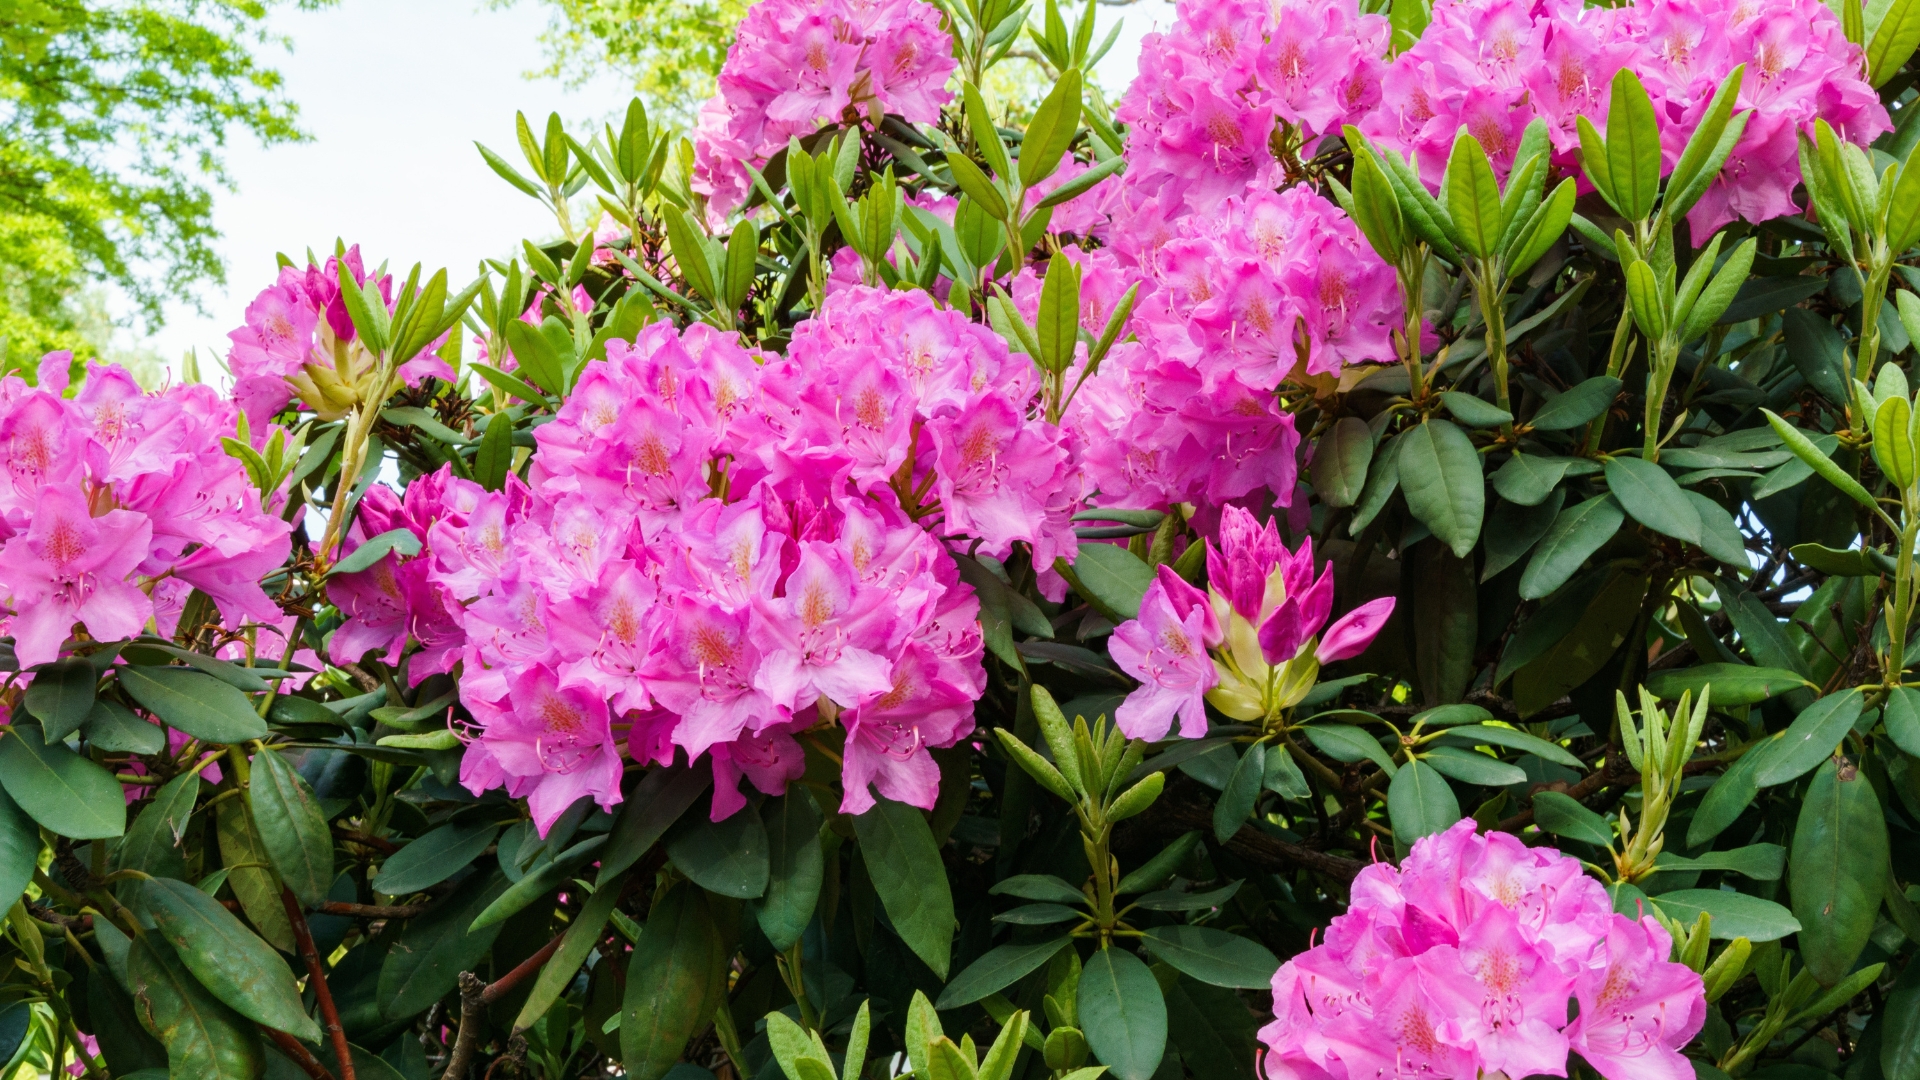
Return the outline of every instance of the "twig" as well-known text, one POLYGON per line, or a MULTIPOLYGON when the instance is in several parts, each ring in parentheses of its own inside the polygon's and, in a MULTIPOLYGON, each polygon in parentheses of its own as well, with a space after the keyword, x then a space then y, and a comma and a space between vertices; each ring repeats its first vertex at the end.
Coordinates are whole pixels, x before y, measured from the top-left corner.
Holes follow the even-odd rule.
MULTIPOLYGON (((1227 850, 1264 867, 1298 866, 1344 881, 1351 881, 1366 864, 1362 861, 1315 850, 1267 835, 1249 824, 1241 827, 1226 843, 1227 850)), ((1213 822, 1212 810, 1192 803, 1172 803, 1156 815, 1160 821, 1177 828, 1211 830, 1213 822)))
POLYGON ((333 1074, 304 1046, 296 1039, 287 1033, 261 1025, 261 1030, 276 1047, 303 1070, 313 1080, 335 1080, 333 1074))
POLYGON ((485 1006, 482 1001, 487 987, 473 972, 462 972, 459 976, 461 1007, 461 1019, 457 1037, 441 1080, 464 1080, 478 1047, 480 1025, 485 1006))
POLYGON ((481 995, 482 1006, 489 1006, 510 992, 527 977, 537 971, 549 961, 562 943, 566 933, 564 929, 538 951, 494 982, 486 986, 481 995))
POLYGON ((406 919, 419 915, 428 909, 429 904, 399 906, 395 905, 378 905, 331 901, 325 901, 315 907, 315 912, 328 915, 374 919, 406 919))
POLYGON ((290 889, 283 886, 282 901, 296 940, 298 951, 305 961, 326 1031, 333 1046, 340 1072, 340 1080, 356 1080, 350 1047, 325 975, 325 971, 300 904, 290 889))
POLYGON ((345 841, 372 848, 386 855, 391 855, 399 850, 399 846, 387 840, 364 833, 337 827, 334 831, 345 841))

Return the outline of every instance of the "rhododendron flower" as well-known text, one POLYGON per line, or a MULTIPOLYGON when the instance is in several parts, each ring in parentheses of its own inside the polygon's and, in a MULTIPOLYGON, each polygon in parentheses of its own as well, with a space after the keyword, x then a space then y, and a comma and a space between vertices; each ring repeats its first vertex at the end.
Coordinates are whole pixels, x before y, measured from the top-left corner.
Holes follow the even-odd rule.
MULTIPOLYGON (((562 686, 557 676, 542 664, 519 671, 510 679, 508 701, 498 709, 475 710, 485 726, 475 745, 484 749, 480 760, 490 762, 513 797, 529 799, 529 811, 543 835, 555 819, 581 798, 590 796, 604 809, 620 802, 619 782, 622 768, 605 701, 590 689, 562 686)), ((463 777, 476 756, 470 752, 463 764, 463 777)))
POLYGON ((237 429, 237 411, 208 386, 191 384, 148 395, 121 368, 90 363, 85 384, 65 398, 70 356, 53 353, 41 364, 42 388, 32 389, 16 376, 0 377, 0 616, 8 619, 22 667, 56 659, 76 624, 96 640, 113 641, 151 630, 170 635, 188 597, 196 587, 214 601, 226 625, 279 621, 283 614, 261 589, 259 579, 284 563, 290 550, 290 524, 267 508, 242 465, 219 442, 237 429))
POLYGON ((1703 1025, 1706 1003, 1701 976, 1668 958, 1672 941, 1651 916, 1636 921, 1613 913, 1608 893, 1572 858, 1549 848, 1529 848, 1516 837, 1498 831, 1479 836, 1474 821, 1464 820, 1442 833, 1418 840, 1400 869, 1378 862, 1363 869, 1353 884, 1351 907, 1330 924, 1323 942, 1283 964, 1272 979, 1275 1019, 1260 1031, 1268 1077, 1289 1078, 1426 1075, 1439 1077, 1566 1075, 1570 1047, 1609 1080, 1686 1080, 1694 1068, 1679 1052, 1703 1025), (1570 1005, 1577 1000, 1579 1017, 1569 1024, 1570 1005))
MULTIPOLYGON (((466 637, 455 613, 457 608, 444 589, 432 579, 433 560, 423 552, 407 557, 390 551, 364 571, 332 575, 328 580, 328 596, 348 618, 334 633, 328 650, 337 663, 356 663, 370 650, 381 649, 383 662, 395 666, 410 639, 423 646, 408 663, 408 685, 416 685, 428 675, 452 670, 466 637)), ((347 556, 369 539, 403 527, 425 544, 434 525, 445 516, 456 529, 464 517, 463 508, 477 503, 483 494, 478 484, 453 476, 450 465, 415 480, 399 498, 383 485, 373 485, 362 498, 341 553, 347 556)))
POLYGON ((1222 516, 1218 546, 1207 541, 1208 591, 1203 595, 1163 565, 1143 598, 1139 618, 1117 626, 1110 650, 1117 665, 1142 683, 1116 711, 1116 723, 1130 738, 1163 739, 1175 714, 1180 717, 1183 738, 1205 735, 1204 703, 1210 703, 1230 718, 1250 722, 1271 721, 1300 700, 1313 685, 1322 664, 1360 653, 1374 638, 1395 604, 1391 596, 1373 600, 1327 626, 1333 599, 1332 567, 1322 568, 1317 579, 1310 537, 1297 551, 1288 550, 1271 520, 1263 528, 1248 511, 1229 505, 1222 516))
POLYGON ((915 124, 934 124, 951 95, 944 87, 956 64, 951 38, 941 26, 940 10, 922 0, 763 0, 746 11, 718 77, 718 92, 702 106, 693 136, 695 151, 694 190, 707 197, 711 213, 722 218, 743 203, 750 184, 743 163, 760 167, 792 137, 809 135, 825 124, 864 123, 876 126, 889 113, 915 124))

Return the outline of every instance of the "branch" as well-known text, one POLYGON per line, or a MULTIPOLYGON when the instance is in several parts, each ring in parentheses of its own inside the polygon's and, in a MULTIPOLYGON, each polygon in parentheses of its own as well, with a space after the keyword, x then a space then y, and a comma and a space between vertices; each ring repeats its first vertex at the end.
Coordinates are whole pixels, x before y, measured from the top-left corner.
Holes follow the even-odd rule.
POLYGON ((419 915, 429 908, 431 904, 407 905, 376 905, 345 902, 324 901, 314 909, 317 913, 339 916, 374 919, 406 919, 419 915))
POLYGON ((333 1074, 303 1045, 296 1039, 287 1033, 261 1025, 261 1030, 276 1047, 303 1070, 313 1080, 335 1080, 333 1074))
MULTIPOLYGON (((1326 853, 1268 835, 1249 824, 1242 826, 1226 844, 1227 850, 1254 864, 1273 870, 1300 867, 1344 881, 1352 880, 1366 864, 1359 860, 1326 853)), ((1157 816, 1159 820, 1182 830, 1193 829, 1212 831, 1213 818, 1211 809, 1194 803, 1180 802, 1167 805, 1157 816)))
POLYGON ((533 955, 491 984, 486 984, 472 972, 462 972, 459 977, 461 1016, 457 1038, 441 1080, 463 1080, 478 1050, 481 1026, 485 1010, 546 964, 561 945, 566 933, 564 929, 533 955))
POLYGON ((283 886, 282 902, 294 934, 298 950, 306 963, 326 1032, 332 1044, 341 1074, 340 1080, 356 1080, 350 1047, 325 975, 325 971, 300 904, 290 889, 283 886))
POLYGON ((482 1006, 489 1006, 509 993, 530 975, 536 972, 548 962, 561 945, 566 933, 564 929, 538 951, 484 989, 481 996, 482 1006))

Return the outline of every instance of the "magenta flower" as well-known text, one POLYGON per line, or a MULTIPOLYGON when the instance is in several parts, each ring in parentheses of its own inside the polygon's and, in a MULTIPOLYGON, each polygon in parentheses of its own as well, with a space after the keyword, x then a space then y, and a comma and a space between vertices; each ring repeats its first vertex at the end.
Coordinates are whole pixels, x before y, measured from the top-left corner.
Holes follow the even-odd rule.
MULTIPOLYGON (((486 715, 480 741, 505 779, 510 796, 527 799, 534 822, 542 835, 567 808, 584 796, 591 796, 604 809, 618 803, 622 767, 604 699, 587 688, 563 686, 551 669, 537 665, 517 673, 510 681, 509 699, 504 709, 486 715)), ((467 785, 477 793, 491 785, 467 785)))
POLYGON ((763 650, 763 659, 754 676, 754 685, 781 706, 798 711, 822 696, 848 709, 889 690, 888 662, 881 654, 894 632, 886 605, 874 602, 858 588, 854 572, 844 553, 817 540, 805 543, 797 565, 787 579, 783 596, 755 602, 755 642, 763 650))
POLYGON ((1577 986, 1579 1016, 1568 1030, 1571 1047, 1610 1080, 1686 1080, 1695 1073, 1691 1064, 1680 1052, 1704 1026, 1706 1004, 1701 977, 1682 964, 1666 962, 1672 939, 1653 917, 1644 915, 1638 922, 1616 914, 1609 920, 1603 954, 1596 956, 1577 986))
POLYGON ((153 612, 151 599, 127 579, 146 556, 153 526, 143 515, 128 510, 110 510, 95 518, 84 495, 74 486, 48 486, 42 490, 25 532, 10 539, 0 551, 0 583, 11 595, 16 655, 23 668, 57 659, 73 625, 80 622, 95 640, 118 641, 138 634, 153 612))
POLYGON ((1116 664, 1143 684, 1116 709, 1115 722, 1128 737, 1156 741, 1164 738, 1177 715, 1182 737, 1197 738, 1206 735, 1205 694, 1219 682, 1208 648, 1221 643, 1220 627, 1203 595, 1163 567, 1142 598, 1139 618, 1119 625, 1108 646, 1116 664))
POLYGON ((925 646, 910 646, 892 668, 888 689, 848 712, 844 718, 847 729, 843 763, 843 813, 862 814, 875 803, 869 786, 886 798, 931 810, 939 792, 939 770, 928 751, 932 748, 952 746, 974 728, 974 694, 943 679, 943 664, 925 646))

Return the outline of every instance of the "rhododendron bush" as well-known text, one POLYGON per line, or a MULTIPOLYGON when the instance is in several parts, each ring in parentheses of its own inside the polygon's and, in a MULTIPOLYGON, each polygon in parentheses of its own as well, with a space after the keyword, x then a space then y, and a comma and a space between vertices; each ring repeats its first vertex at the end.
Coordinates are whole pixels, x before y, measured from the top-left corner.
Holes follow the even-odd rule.
POLYGON ((124 370, 59 354, 0 378, 0 887, 6 895, 0 1049, 39 1074, 441 1080, 504 1076, 832 1080, 1446 1080, 1920 1077, 1920 678, 1914 684, 1920 430, 1909 367, 1920 347, 1919 3, 1511 0, 1186 2, 1144 38, 1135 74, 1105 88, 1089 74, 1117 40, 1084 12, 990 0, 766 0, 750 9, 692 131, 669 130, 637 101, 597 132, 519 121, 517 159, 482 148, 483 163, 554 219, 467 284, 344 240, 261 277, 218 380, 142 390, 124 370), (1039 100, 995 100, 997 66, 1039 65, 1039 100))

